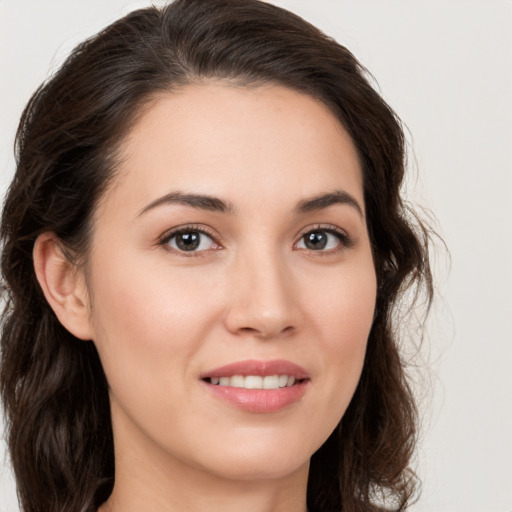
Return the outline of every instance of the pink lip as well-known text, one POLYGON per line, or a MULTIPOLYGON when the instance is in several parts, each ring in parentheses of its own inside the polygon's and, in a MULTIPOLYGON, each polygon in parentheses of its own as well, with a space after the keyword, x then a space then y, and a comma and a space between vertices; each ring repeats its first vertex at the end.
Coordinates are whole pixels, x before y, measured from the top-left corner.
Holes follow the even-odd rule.
POLYGON ((251 375, 263 376, 280 375, 285 375, 294 376, 297 380, 308 379, 309 375, 305 369, 289 361, 283 360, 272 360, 268 361, 256 360, 247 360, 229 364, 203 373, 199 378, 224 377, 230 377, 236 375, 240 375, 244 376, 251 375))
POLYGON ((310 382, 309 375, 305 369, 291 362, 282 360, 265 361, 247 360, 226 365, 207 372, 201 375, 202 382, 207 388, 212 393, 217 397, 242 410, 255 413, 270 413, 279 411, 299 401, 305 393, 310 382), (230 377, 234 375, 256 375, 260 376, 283 375, 295 376, 298 382, 292 386, 276 389, 249 389, 216 385, 212 384, 205 379, 213 377, 230 377))

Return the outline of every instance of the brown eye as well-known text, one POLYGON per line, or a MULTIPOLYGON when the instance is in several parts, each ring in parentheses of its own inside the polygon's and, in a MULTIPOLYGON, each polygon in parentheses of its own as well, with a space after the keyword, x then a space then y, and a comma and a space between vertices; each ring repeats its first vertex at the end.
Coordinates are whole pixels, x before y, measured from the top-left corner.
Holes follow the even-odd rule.
POLYGON ((299 249, 304 249, 312 251, 326 251, 335 250, 342 247, 347 247, 351 245, 351 242, 348 236, 333 229, 314 229, 304 234, 299 241, 296 247, 299 249))
POLYGON ((176 250, 186 252, 199 252, 213 248, 215 244, 212 238, 204 232, 197 230, 184 230, 175 233, 168 237, 165 243, 170 247, 176 250))
POLYGON ((307 249, 314 250, 324 250, 328 243, 328 237, 327 233, 320 231, 315 231, 307 234, 303 236, 304 244, 307 249))

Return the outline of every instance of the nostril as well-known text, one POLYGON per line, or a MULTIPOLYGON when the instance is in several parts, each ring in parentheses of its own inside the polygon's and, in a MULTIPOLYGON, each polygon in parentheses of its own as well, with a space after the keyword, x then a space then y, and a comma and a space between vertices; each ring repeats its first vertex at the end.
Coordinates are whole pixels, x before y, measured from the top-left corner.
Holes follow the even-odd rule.
POLYGON ((259 331, 257 329, 249 327, 243 327, 239 329, 241 332, 254 333, 258 333, 259 331))
POLYGON ((259 328, 261 329, 250 327, 243 327, 239 329, 239 333, 251 334, 258 337, 268 339, 274 338, 279 336, 291 334, 294 330, 294 326, 288 326, 282 329, 271 329, 259 328))

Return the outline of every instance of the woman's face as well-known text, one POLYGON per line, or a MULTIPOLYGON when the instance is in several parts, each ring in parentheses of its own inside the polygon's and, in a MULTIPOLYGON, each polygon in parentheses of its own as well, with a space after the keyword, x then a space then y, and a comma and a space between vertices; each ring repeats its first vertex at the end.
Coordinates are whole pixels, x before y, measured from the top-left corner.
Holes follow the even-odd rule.
POLYGON ((198 470, 224 478, 249 479, 276 478, 307 469, 309 458, 331 433, 347 408, 359 379, 374 311, 376 280, 365 220, 361 169, 352 140, 325 106, 309 97, 279 86, 241 88, 220 83, 192 86, 161 96, 149 106, 123 143, 119 173, 97 208, 88 271, 91 328, 110 387, 118 469, 123 464, 138 464, 181 471, 198 470))

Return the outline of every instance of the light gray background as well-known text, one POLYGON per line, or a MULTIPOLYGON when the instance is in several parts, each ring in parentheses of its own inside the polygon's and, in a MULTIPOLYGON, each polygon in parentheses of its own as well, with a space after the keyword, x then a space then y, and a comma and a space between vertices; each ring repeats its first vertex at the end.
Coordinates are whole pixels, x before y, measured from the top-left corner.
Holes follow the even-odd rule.
MULTIPOLYGON (((377 79, 381 92, 406 123, 412 134, 413 163, 419 170, 419 178, 409 181, 409 195, 434 211, 452 257, 452 270, 448 274, 446 256, 440 249, 435 263, 438 270, 438 287, 443 297, 435 307, 426 348, 434 371, 428 382, 434 398, 422 404, 424 435, 420 446, 418 471, 424 482, 424 493, 414 512, 512 512, 512 321, 512 207, 512 0, 276 0, 275 3, 298 13, 349 47, 377 79)), ((63 58, 75 44, 131 9, 148 4, 141 0, 0 0, 0 195, 4 194, 13 171, 12 142, 21 111, 33 90, 63 58)), ((4 446, 0 441, 0 512, 16 512, 18 508, 4 446)))

